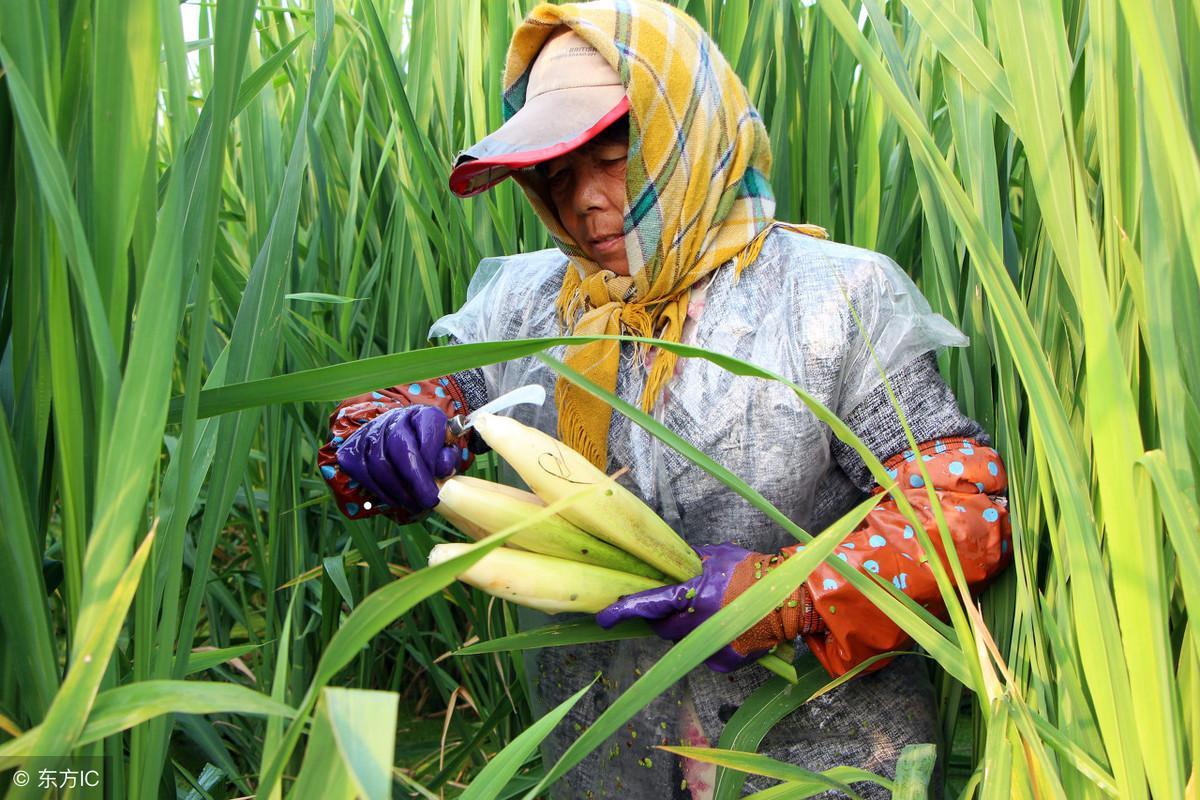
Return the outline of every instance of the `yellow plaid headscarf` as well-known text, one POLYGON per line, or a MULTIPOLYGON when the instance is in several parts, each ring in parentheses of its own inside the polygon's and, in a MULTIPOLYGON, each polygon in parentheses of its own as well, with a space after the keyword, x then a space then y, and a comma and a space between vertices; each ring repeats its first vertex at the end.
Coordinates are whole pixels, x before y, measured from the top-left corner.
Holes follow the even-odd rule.
MULTIPOLYGON (((531 65, 549 36, 565 24, 595 48, 618 71, 631 104, 624 232, 631 276, 619 277, 590 260, 561 225, 535 173, 514 173, 557 245, 570 259, 557 307, 565 326, 581 313, 572 331, 577 334, 628 334, 680 341, 691 285, 735 256, 737 272, 754 261, 773 222, 774 200, 767 178, 771 161, 768 134, 742 83, 707 34, 688 14, 653 0, 602 0, 595 2, 537 6, 512 36, 504 78, 504 107, 506 119, 523 106, 531 65)), ((609 405, 560 378, 555 388, 559 437, 603 470, 607 464, 607 437, 613 411, 609 405)), ((567 348, 566 363, 608 391, 615 391, 620 342, 604 341, 567 348)), ((674 372, 677 357, 660 349, 654 359, 640 402, 648 412, 674 372)))

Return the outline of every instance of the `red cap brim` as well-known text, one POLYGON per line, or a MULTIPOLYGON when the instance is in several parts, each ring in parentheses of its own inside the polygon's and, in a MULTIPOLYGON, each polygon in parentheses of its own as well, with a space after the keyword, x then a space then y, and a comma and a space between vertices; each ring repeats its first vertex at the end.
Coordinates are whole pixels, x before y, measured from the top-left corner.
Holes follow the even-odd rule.
POLYGON ((630 110, 628 96, 623 96, 615 106, 582 132, 568 140, 537 149, 495 155, 477 159, 461 160, 453 169, 449 178, 450 190, 460 197, 469 197, 487 190, 505 179, 515 170, 526 168, 560 156, 585 144, 630 110))

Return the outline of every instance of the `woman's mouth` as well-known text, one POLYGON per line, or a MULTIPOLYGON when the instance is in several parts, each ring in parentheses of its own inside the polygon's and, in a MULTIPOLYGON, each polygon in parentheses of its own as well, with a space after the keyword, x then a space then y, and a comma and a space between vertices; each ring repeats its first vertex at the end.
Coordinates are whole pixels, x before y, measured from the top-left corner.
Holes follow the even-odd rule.
POLYGON ((607 254, 615 252, 623 247, 624 234, 613 234, 592 239, 590 243, 594 251, 598 254, 607 254))

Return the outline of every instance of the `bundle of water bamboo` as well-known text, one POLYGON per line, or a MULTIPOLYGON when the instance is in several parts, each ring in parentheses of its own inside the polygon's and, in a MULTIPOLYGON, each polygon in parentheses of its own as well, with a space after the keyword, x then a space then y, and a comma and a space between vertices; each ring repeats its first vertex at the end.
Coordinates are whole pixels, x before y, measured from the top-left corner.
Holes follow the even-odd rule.
MULTIPOLYGON (((459 576, 462 580, 494 596, 551 613, 567 611, 595 612, 626 594, 693 577, 701 571, 699 559, 683 539, 634 494, 615 483, 581 455, 549 435, 507 417, 483 414, 474 425, 487 444, 517 471, 533 493, 469 477, 455 476, 442 483, 438 513, 475 540, 517 524, 550 504, 608 482, 606 489, 564 507, 562 511, 526 526, 459 576)), ((430 564, 438 564, 462 552, 468 544, 441 544, 430 553, 430 564)))

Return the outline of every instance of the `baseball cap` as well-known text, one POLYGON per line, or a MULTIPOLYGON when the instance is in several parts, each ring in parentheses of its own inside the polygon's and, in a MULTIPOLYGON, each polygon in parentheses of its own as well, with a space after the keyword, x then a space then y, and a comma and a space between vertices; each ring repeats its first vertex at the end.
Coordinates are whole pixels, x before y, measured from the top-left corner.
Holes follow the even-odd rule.
POLYGON ((513 172, 554 158, 583 145, 628 111, 629 103, 619 75, 594 47, 568 27, 548 39, 532 65, 524 105, 498 129, 459 155, 450 176, 450 188, 457 196, 466 197, 480 193, 502 181, 513 172))

